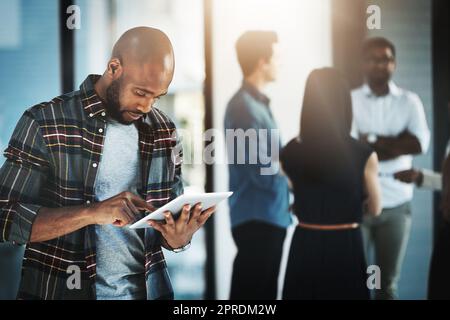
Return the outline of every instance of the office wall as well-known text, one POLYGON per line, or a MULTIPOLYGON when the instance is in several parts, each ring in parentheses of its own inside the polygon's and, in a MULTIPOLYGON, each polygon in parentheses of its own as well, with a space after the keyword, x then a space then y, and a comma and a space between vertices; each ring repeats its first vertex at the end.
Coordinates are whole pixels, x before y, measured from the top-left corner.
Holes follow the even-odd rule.
MULTIPOLYGON (((0 106, 0 148, 1 154, 6 147, 17 121, 26 109, 43 101, 48 101, 60 94, 60 73, 57 4, 55 0, 30 1, 22 0, 1 0, 0 5, 0 106)), ((23 247, 15 246, 11 244, 0 244, 0 299, 15 299, 22 261, 23 247)), ((3 154, 0 158, 0 167, 4 162, 3 154)))

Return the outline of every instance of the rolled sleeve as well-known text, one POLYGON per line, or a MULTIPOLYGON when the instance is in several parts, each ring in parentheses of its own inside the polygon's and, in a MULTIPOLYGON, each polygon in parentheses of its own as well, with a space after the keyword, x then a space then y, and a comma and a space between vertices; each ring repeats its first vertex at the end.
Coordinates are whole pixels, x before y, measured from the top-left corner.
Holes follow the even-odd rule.
POLYGON ((410 120, 408 124, 408 129, 410 133, 416 136, 420 143, 422 152, 423 154, 427 152, 429 146, 430 140, 430 132, 428 127, 423 105, 420 99, 416 94, 410 93, 408 96, 409 106, 410 104, 410 120))
POLYGON ((39 200, 41 189, 46 180, 46 175, 48 170, 49 164, 47 160, 46 145, 41 135, 39 126, 30 113, 26 112, 19 121, 7 147, 4 153, 6 160, 4 164, 0 169, 0 242, 10 242, 18 244, 24 244, 29 242, 33 223, 41 207, 39 200))
POLYGON ((442 175, 439 173, 430 170, 424 169, 421 170, 421 171, 423 175, 423 180, 421 185, 420 186, 421 188, 439 191, 443 190, 442 189, 442 175))

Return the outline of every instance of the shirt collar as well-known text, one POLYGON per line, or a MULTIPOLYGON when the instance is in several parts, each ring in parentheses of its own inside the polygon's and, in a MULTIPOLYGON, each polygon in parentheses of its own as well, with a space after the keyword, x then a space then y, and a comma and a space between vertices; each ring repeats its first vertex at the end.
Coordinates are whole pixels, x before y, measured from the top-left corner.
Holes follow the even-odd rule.
POLYGON ((82 105, 84 110, 89 117, 95 117, 100 116, 104 118, 106 117, 106 109, 102 101, 98 95, 95 90, 95 83, 100 79, 101 75, 89 75, 80 86, 81 98, 82 105))
MULTIPOLYGON (((389 95, 398 96, 401 94, 401 90, 391 79, 388 84, 389 90, 389 95)), ((370 97, 372 96, 376 97, 375 96, 367 83, 365 83, 362 88, 365 95, 370 97)))
POLYGON ((270 99, 264 94, 258 90, 258 89, 248 82, 244 80, 242 84, 242 88, 246 91, 254 98, 259 101, 268 106, 270 103, 270 99))
POLYGON ((390 81, 388 85, 389 85, 389 90, 391 94, 395 96, 399 96, 401 93, 401 89, 392 81, 390 81))
MULTIPOLYGON (((92 74, 88 76, 80 86, 81 98, 83 108, 87 115, 91 118, 95 117, 99 117, 106 122, 107 110, 103 102, 95 90, 95 84, 101 77, 101 75, 92 74)), ((137 121, 140 122, 149 124, 147 114, 137 121)))

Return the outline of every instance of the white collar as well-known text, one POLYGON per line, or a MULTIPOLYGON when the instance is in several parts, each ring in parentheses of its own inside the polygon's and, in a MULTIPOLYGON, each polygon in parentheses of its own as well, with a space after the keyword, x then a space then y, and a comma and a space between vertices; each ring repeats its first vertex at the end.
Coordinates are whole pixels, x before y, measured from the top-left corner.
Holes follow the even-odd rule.
MULTIPOLYGON (((401 91, 402 91, 391 79, 388 84, 389 90, 388 96, 389 95, 397 96, 401 95, 401 91)), ((375 96, 367 83, 364 83, 362 89, 366 96, 375 96)))

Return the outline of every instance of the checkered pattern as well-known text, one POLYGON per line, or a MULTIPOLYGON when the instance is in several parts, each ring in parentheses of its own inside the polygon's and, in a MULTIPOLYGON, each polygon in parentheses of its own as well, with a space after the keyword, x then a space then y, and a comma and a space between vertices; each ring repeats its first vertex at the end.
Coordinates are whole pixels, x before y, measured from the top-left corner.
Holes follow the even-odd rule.
MULTIPOLYGON (((99 76, 91 75, 80 85, 80 90, 55 98, 49 102, 39 104, 27 110, 20 119, 5 152, 6 162, 0 170, 0 241, 26 245, 19 295, 18 299, 95 299, 96 252, 95 245, 95 231, 93 225, 49 241, 34 243, 29 243, 33 222, 41 207, 66 207, 86 204, 95 201, 94 184, 101 157, 105 135, 107 111, 93 88, 99 76), (81 289, 69 290, 66 284, 69 275, 66 269, 71 265, 76 265, 81 269, 82 281, 81 289)), ((174 123, 160 110, 153 108, 151 112, 138 121, 139 145, 142 167, 143 187, 138 191, 140 196, 155 207, 160 207, 183 192, 181 173, 182 154, 174 123)), ((146 229, 145 241, 146 255, 145 267, 148 299, 174 298, 161 246, 161 235, 152 229, 146 229)))

